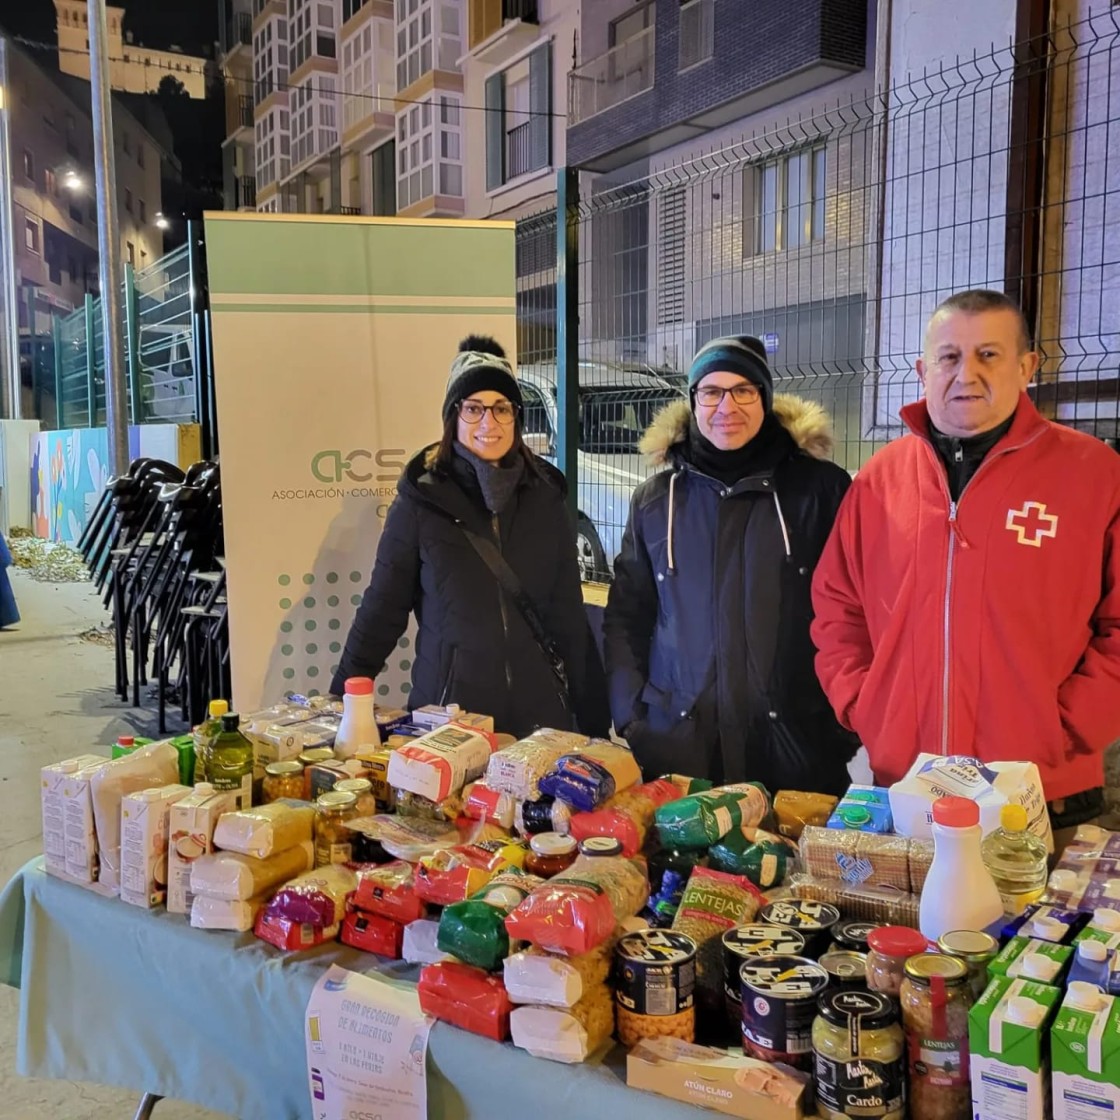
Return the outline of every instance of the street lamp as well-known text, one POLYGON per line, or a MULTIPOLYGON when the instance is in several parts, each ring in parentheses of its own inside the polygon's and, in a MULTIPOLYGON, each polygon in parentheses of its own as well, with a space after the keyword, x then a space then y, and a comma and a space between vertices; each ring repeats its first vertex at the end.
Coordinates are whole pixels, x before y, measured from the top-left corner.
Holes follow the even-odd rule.
POLYGON ((163 212, 158 212, 155 217, 155 226, 162 231, 165 231, 170 228, 170 220, 161 213, 163 212))
POLYGON ((64 188, 72 192, 81 192, 84 188, 84 182, 78 172, 71 170, 65 174, 63 181, 64 188))

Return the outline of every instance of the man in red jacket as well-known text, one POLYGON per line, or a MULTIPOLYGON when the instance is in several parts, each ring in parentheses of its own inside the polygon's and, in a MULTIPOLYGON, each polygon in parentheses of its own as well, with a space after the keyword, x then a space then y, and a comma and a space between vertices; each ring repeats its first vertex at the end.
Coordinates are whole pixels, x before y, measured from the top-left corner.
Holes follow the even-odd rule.
POLYGON ((1103 805, 1103 752, 1120 734, 1120 456, 1099 440, 1043 419, 1024 391, 1039 367, 1020 308, 1001 293, 977 289, 956 294, 939 305, 927 327, 923 357, 915 364, 926 398, 901 410, 911 434, 881 449, 855 477, 814 575, 816 671, 840 721, 861 736, 878 781, 890 785, 906 773, 919 752, 1038 763, 1059 846, 1077 825, 1097 818, 1103 805))

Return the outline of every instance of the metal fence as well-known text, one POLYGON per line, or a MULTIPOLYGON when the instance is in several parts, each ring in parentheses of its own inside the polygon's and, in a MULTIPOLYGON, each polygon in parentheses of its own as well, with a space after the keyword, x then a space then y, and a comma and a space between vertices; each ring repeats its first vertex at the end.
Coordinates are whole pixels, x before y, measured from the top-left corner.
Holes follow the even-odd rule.
MULTIPOLYGON (((691 356, 706 340, 726 334, 756 334, 769 350, 777 388, 817 402, 833 416, 836 460, 853 472, 885 441, 901 433, 897 410, 920 392, 913 369, 926 317, 953 290, 983 286, 1005 290, 1023 304, 1043 360, 1033 395, 1045 415, 1115 441, 1120 417, 1120 17, 1108 11, 1034 39, 958 60, 909 81, 746 135, 738 144, 657 169, 638 183, 585 193, 579 209, 581 404, 613 380, 640 385, 630 397, 611 396, 618 430, 636 433, 651 401, 681 386, 691 356)), ((602 454, 585 424, 581 434, 579 497, 586 555, 599 577, 608 576, 634 484, 646 473, 633 443, 602 454)), ((555 259, 555 216, 542 215, 520 222, 517 241, 521 363, 555 370, 555 337, 545 313, 555 305, 555 278, 542 246, 550 239, 555 259)))
MULTIPOLYGON (((192 309, 190 246, 181 247, 140 272, 127 267, 123 287, 125 311, 125 354, 128 377, 128 415, 130 423, 191 423, 199 420, 196 378, 197 329, 192 309)), ((87 295, 84 306, 54 324, 56 412, 58 428, 97 426, 105 424, 105 389, 102 315, 100 300, 87 295)))

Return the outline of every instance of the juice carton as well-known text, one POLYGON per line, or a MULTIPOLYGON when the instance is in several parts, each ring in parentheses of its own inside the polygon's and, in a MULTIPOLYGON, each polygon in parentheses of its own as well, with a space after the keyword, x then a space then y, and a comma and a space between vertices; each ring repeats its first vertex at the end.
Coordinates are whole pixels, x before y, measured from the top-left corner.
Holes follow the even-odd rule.
POLYGON ((1057 985, 1072 959, 1074 951, 1072 946, 1066 946, 1034 938, 1014 937, 990 964, 988 970, 990 980, 1002 976, 1014 979, 1027 979, 1039 983, 1057 985))
POLYGON ((93 776, 99 772, 106 761, 102 756, 76 770, 63 776, 60 782, 60 791, 63 802, 65 842, 65 873, 81 883, 93 883, 99 880, 99 851, 92 803, 91 786, 93 776))
POLYGON ((363 765, 362 776, 370 781, 379 812, 392 813, 396 805, 395 792, 388 780, 388 770, 393 748, 382 748, 368 754, 360 752, 355 759, 363 765))
POLYGON ((191 869, 196 859, 213 851, 213 835, 219 817, 224 813, 233 811, 236 807, 236 794, 230 791, 214 792, 212 788, 204 785, 170 806, 169 825, 167 910, 173 913, 190 914, 193 897, 190 887, 191 869))
POLYGON ((101 756, 86 754, 43 767, 41 771, 41 794, 43 845, 46 869, 53 874, 66 874, 65 798, 63 792, 66 779, 85 766, 96 765, 105 760, 101 756))
POLYGON ((192 793, 190 786, 170 785, 140 791, 123 796, 121 803, 121 873, 120 894, 121 900, 133 905, 149 908, 162 904, 166 897, 168 873, 168 828, 171 805, 192 793))
POLYGON ((1053 1120, 1081 1120, 1115 1115, 1120 1109, 1120 1000, 1102 993, 1092 986, 1074 984, 1068 991, 1051 1028, 1053 1120))
POLYGON ((1049 1120, 1049 1025, 1061 997, 1058 988, 1023 980, 996 976, 969 1014, 970 1071, 974 1120, 1005 1120, 1012 1115, 1019 1120, 1049 1120))
POLYGON ((1076 935, 1088 922, 1088 914, 1051 905, 1036 904, 1027 907, 1023 912, 1004 925, 1000 933, 1001 940, 1005 941, 1017 936, 1024 936, 1064 944, 1072 944, 1076 935))

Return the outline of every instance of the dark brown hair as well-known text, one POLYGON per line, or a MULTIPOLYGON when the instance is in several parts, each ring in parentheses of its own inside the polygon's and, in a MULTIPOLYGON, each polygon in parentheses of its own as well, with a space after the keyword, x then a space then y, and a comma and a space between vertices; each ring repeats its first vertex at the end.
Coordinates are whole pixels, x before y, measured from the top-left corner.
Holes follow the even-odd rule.
POLYGON ((1004 293, 989 289, 971 289, 955 293, 944 300, 936 307, 930 322, 941 312, 961 311, 967 314, 976 314, 992 311, 1005 311, 1014 315, 1018 323, 1020 339, 1020 353, 1026 353, 1032 349, 1029 325, 1019 305, 1004 293))

